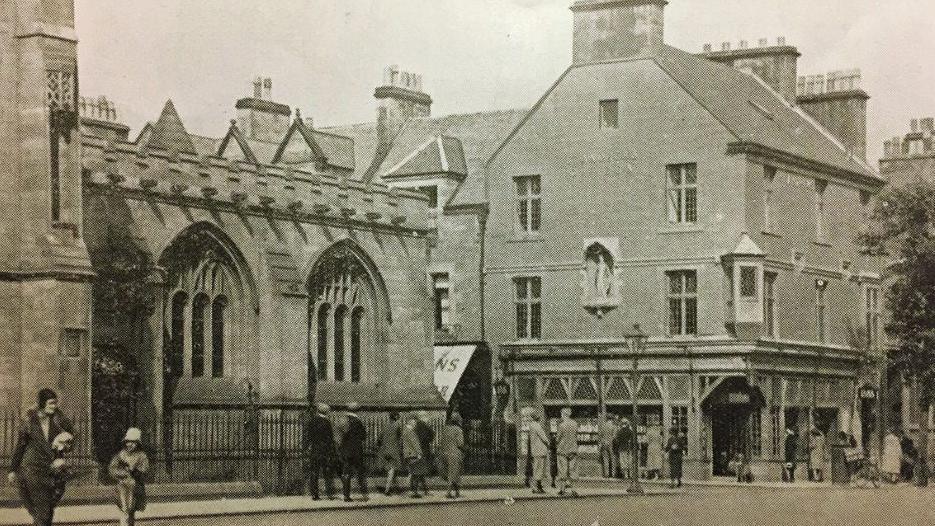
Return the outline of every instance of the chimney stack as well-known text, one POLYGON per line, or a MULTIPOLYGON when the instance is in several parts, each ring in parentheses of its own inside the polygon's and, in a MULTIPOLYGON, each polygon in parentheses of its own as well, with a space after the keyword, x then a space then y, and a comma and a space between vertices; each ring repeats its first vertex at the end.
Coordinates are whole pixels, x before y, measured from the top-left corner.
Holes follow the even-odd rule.
POLYGON ((573 64, 581 64, 643 56, 651 56, 657 54, 664 45, 664 8, 667 4, 667 0, 576 0, 570 8, 574 15, 573 64))
POLYGON ((422 76, 405 71, 400 71, 398 66, 392 65, 384 69, 383 85, 375 89, 374 95, 379 101, 377 120, 378 148, 388 150, 399 131, 406 122, 414 118, 430 117, 432 100, 430 96, 423 91, 422 76))
POLYGON ((866 103, 870 97, 861 87, 861 73, 859 69, 831 71, 825 75, 811 75, 798 78, 798 87, 797 104, 843 143, 848 150, 862 159, 866 159, 867 123, 866 103))
POLYGON ((731 42, 723 42, 720 51, 713 51, 706 45, 701 55, 709 59, 757 76, 791 103, 796 99, 797 60, 800 54, 794 46, 786 45, 785 37, 778 37, 775 45, 770 47, 768 39, 763 38, 759 39, 757 47, 750 47, 747 41, 743 40, 739 41, 737 48, 732 50, 731 42))
POLYGON ((272 100, 272 80, 267 77, 256 77, 253 82, 253 96, 236 101, 237 117, 237 125, 244 136, 250 139, 271 142, 280 142, 285 135, 290 124, 291 110, 288 105, 277 103, 272 100))

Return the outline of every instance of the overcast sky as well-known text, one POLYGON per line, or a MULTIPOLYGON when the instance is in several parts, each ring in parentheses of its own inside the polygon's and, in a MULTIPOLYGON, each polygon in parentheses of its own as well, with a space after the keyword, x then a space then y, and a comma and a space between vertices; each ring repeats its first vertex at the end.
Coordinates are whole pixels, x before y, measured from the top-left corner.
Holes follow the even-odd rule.
MULTIPOLYGON (((118 109, 134 135, 144 121, 156 118, 165 100, 172 98, 190 132, 222 136, 234 115, 234 100, 252 93, 251 80, 258 74, 273 78, 273 99, 300 108, 320 126, 374 120, 376 103, 372 95, 388 63, 424 76, 425 90, 434 98, 433 115, 530 106, 570 63, 572 17, 568 0, 76 0, 82 95, 105 95, 118 102, 118 109)), ((907 133, 909 118, 935 115, 935 0, 671 0, 666 10, 666 42, 687 51, 700 51, 704 42, 747 41, 783 36, 800 50, 799 74, 823 73, 835 69, 861 68, 869 102, 869 155, 874 161, 880 154, 884 138, 907 133)))

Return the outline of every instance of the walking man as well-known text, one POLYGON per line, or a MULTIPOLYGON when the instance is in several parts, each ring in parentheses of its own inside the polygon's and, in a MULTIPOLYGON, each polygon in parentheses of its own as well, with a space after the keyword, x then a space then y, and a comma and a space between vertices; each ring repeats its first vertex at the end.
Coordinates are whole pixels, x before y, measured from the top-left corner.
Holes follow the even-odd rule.
POLYGON ((434 472, 435 466, 435 461, 432 449, 432 444, 435 438, 435 433, 428 423, 429 417, 427 412, 423 410, 418 412, 414 431, 419 441, 422 452, 422 456, 426 465, 426 471, 425 475, 419 479, 424 495, 429 495, 426 478, 434 472))
POLYGON ((537 412, 533 412, 529 424, 529 436, 530 446, 529 451, 533 461, 532 479, 536 484, 531 492, 544 495, 545 491, 542 485, 543 480, 548 477, 548 466, 549 438, 540 421, 541 417, 537 412))
POLYGON ((366 429, 363 423, 356 413, 359 409, 359 403, 351 402, 348 407, 344 429, 340 444, 339 452, 342 462, 342 478, 344 498, 345 502, 351 502, 351 478, 356 475, 361 496, 360 501, 369 501, 367 483, 367 473, 364 460, 364 445, 366 441, 366 429))
POLYGON ((683 465, 683 459, 687 446, 687 439, 681 435, 678 427, 672 427, 666 449, 668 453, 669 466, 670 472, 670 488, 682 487, 683 465))
MULTIPOLYGON (((556 440, 557 465, 558 469, 558 495, 565 495, 566 489, 571 487, 577 472, 578 438, 578 423, 571 418, 571 408, 566 407, 561 410, 561 421, 558 426, 556 440)), ((571 491, 572 496, 577 496, 577 492, 571 491)))
POLYGON ((319 500, 320 496, 318 482, 320 477, 324 477, 327 499, 334 499, 333 469, 335 460, 335 444, 333 427, 328 415, 330 409, 328 405, 319 402, 316 413, 311 417, 304 439, 304 447, 308 460, 308 482, 309 490, 314 500, 319 500))
POLYGON ((386 473, 385 495, 391 495, 395 490, 395 475, 397 470, 401 467, 402 459, 402 453, 401 438, 402 428, 398 411, 392 411, 389 416, 389 420, 383 429, 379 439, 377 447, 378 453, 386 473))
POLYGON ((794 428, 790 427, 786 431, 786 435, 784 443, 784 459, 783 482, 795 483, 795 473, 798 449, 798 437, 794 428))
POLYGON ((56 393, 50 389, 41 389, 37 396, 37 407, 27 410, 21 422, 16 445, 11 456, 10 471, 8 475, 9 484, 18 486, 20 497, 24 506, 32 517, 34 526, 52 526, 54 510, 64 490, 64 479, 57 475, 58 466, 53 467, 53 463, 65 464, 53 446, 53 441, 62 433, 73 435, 74 431, 70 422, 58 408, 58 401, 56 393))

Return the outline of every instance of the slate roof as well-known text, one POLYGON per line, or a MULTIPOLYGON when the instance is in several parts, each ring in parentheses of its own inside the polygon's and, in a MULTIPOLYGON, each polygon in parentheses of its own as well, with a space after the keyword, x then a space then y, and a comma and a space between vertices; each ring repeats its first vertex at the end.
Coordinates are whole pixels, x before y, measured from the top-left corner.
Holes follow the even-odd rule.
POLYGON ((467 171, 462 144, 460 140, 453 137, 439 135, 431 137, 421 146, 412 152, 396 165, 387 169, 383 175, 384 178, 398 177, 429 174, 450 174, 458 176, 467 176, 467 171))
POLYGON ((170 98, 166 103, 159 118, 151 127, 151 133, 146 142, 147 147, 160 148, 166 150, 175 150, 181 153, 197 154, 196 150, 191 138, 184 126, 173 103, 170 98))
POLYGON ((799 108, 791 105, 759 79, 737 69, 667 46, 655 58, 656 63, 741 141, 754 143, 837 168, 880 180, 879 176, 866 161, 847 152, 846 148, 829 132, 799 108))
POLYGON ((273 162, 286 162, 296 164, 319 161, 323 156, 329 165, 351 170, 355 170, 355 155, 353 138, 333 133, 325 132, 311 128, 300 118, 296 118, 272 157, 273 162), (295 133, 299 133, 305 143, 306 149, 298 153, 288 151, 288 145, 292 140, 295 133))

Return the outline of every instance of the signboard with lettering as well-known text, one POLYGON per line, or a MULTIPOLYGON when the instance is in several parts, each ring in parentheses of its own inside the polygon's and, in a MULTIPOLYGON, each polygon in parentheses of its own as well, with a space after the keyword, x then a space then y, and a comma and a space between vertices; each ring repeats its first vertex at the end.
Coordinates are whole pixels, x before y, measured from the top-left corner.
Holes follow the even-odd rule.
POLYGON ((728 395, 728 404, 749 404, 751 400, 750 394, 746 392, 729 392, 728 395))
POLYGON ((476 349, 476 345, 461 345, 443 346, 434 346, 434 383, 445 401, 449 402, 456 387, 468 365, 473 354, 476 349))

